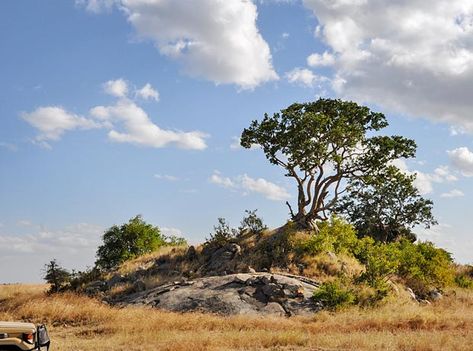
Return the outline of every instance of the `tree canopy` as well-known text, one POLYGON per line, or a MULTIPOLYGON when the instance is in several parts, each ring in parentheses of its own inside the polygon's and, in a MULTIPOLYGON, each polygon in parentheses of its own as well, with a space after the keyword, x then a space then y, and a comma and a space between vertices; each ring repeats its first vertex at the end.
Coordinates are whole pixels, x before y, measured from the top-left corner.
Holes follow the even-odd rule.
POLYGON ((103 244, 97 250, 97 257, 96 266, 104 269, 112 268, 127 260, 153 251, 164 245, 180 245, 185 243, 185 239, 173 237, 168 238, 161 233, 159 228, 145 222, 139 214, 126 223, 120 226, 115 225, 108 229, 103 235, 103 244))
POLYGON ((392 165, 386 168, 383 173, 379 174, 375 177, 369 176, 350 180, 348 187, 348 193, 341 200, 337 210, 346 216, 349 221, 355 226, 359 236, 370 236, 380 241, 387 242, 395 241, 401 237, 414 241, 416 237, 412 230, 415 225, 422 225, 428 228, 436 223, 432 213, 432 201, 422 197, 417 189, 413 184, 416 176, 404 174, 392 165))
POLYGON ((70 282, 71 278, 71 273, 66 269, 60 266, 56 259, 52 259, 49 263, 45 265, 43 270, 44 274, 43 278, 46 282, 50 284, 50 288, 49 290, 52 294, 60 291, 70 282))
POLYGON ((389 125, 383 113, 373 112, 367 107, 351 102, 334 99, 320 99, 314 102, 293 104, 272 116, 265 114, 261 121, 253 120, 249 127, 244 129, 241 136, 241 145, 247 149, 256 144, 260 146, 269 162, 285 169, 287 177, 293 178, 297 185, 298 195, 296 211, 288 204, 292 218, 300 227, 317 229, 317 221, 328 219, 335 208, 340 197, 346 191, 347 181, 371 174, 379 174, 393 160, 400 158, 409 158, 415 156, 416 146, 415 141, 399 136, 382 136, 375 133, 389 125))

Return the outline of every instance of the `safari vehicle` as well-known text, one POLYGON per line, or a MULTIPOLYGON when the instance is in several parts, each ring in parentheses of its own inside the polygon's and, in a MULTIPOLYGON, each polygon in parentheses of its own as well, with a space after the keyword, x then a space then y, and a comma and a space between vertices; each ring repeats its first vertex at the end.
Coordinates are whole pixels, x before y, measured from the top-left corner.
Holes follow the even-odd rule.
POLYGON ((46 327, 43 325, 37 325, 30 323, 8 322, 0 322, 0 351, 38 351, 49 350, 50 339, 49 338, 46 327))

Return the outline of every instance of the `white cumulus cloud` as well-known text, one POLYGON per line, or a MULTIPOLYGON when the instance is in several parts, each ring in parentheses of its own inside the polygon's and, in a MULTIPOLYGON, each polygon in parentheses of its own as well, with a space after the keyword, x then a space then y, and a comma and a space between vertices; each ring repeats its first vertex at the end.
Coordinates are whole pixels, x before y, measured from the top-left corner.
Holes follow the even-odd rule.
POLYGON ((210 178, 210 182, 216 184, 225 188, 235 188, 236 186, 236 184, 228 177, 223 177, 219 171, 214 171, 214 172, 210 178))
POLYGON ((434 183, 440 184, 443 183, 454 182, 458 180, 456 176, 452 174, 452 173, 448 166, 440 166, 434 169, 433 173, 428 173, 417 170, 410 170, 406 163, 403 159, 398 159, 392 162, 392 164, 399 168, 403 172, 410 175, 415 173, 416 177, 414 182, 414 186, 418 189, 420 194, 425 195, 434 192, 434 183))
POLYGON ((183 233, 180 229, 172 227, 160 227, 160 232, 167 236, 183 237, 183 233))
POLYGON ((136 91, 136 95, 140 97, 145 100, 154 99, 152 100, 159 101, 159 92, 152 87, 150 83, 147 83, 140 89, 136 91))
POLYGON ((325 77, 321 77, 315 74, 311 70, 304 68, 294 68, 294 69, 286 73, 286 77, 288 82, 308 87, 313 87, 315 83, 323 81, 325 77))
POLYGON ((73 224, 62 228, 51 229, 31 222, 26 234, 19 234, 5 230, 0 233, 0 267, 15 267, 15 270, 0 270, 0 282, 41 282, 42 270, 43 265, 55 257, 61 265, 69 269, 83 270, 88 266, 92 266, 94 262, 96 249, 100 243, 104 228, 98 225, 86 223, 73 224), (29 265, 24 264, 26 259, 29 265))
MULTIPOLYGON (((425 117, 454 124, 473 132, 473 110, 470 93, 473 89, 473 2, 469 0, 421 0, 403 1, 381 0, 303 0, 304 5, 313 11, 319 23, 316 33, 329 48, 327 55, 337 56, 334 66, 335 71, 332 81, 335 92, 342 97, 364 102, 375 103, 389 109, 414 116, 425 117)), ((317 64, 322 61, 323 55, 314 57, 317 64)))
POLYGON ((259 193, 263 195, 267 198, 271 200, 277 201, 281 200, 288 199, 290 196, 286 189, 273 183, 268 181, 263 178, 254 179, 245 174, 241 176, 240 175, 239 179, 241 183, 241 187, 246 190, 250 192, 255 192, 259 193))
POLYGON ((444 193, 443 192, 440 196, 443 198, 448 198, 463 197, 464 195, 464 194, 461 190, 457 189, 454 189, 448 192, 444 193))
POLYGON ((219 171, 215 171, 210 178, 210 182, 228 189, 240 190, 243 194, 252 193, 258 193, 271 200, 278 201, 290 198, 290 195, 286 189, 263 178, 257 178, 257 179, 250 177, 246 174, 241 175, 231 178, 223 176, 219 171))
POLYGON ((322 54, 314 53, 307 57, 307 64, 312 67, 325 66, 330 66, 335 64, 335 59, 334 55, 326 51, 322 54))
POLYGON ((115 80, 110 80, 104 83, 103 86, 105 92, 110 95, 117 97, 125 97, 128 93, 128 86, 127 82, 123 79, 119 79, 115 80))
POLYGON ((447 152, 450 158, 450 160, 454 167, 456 167, 464 176, 469 177, 473 176, 473 153, 466 147, 460 147, 453 150, 447 152))
MULTIPOLYGON (((139 37, 146 38, 153 40, 160 53, 178 62, 182 65, 184 72, 191 76, 202 77, 218 84, 233 83, 244 89, 251 89, 263 83, 278 79, 278 74, 273 70, 270 48, 259 32, 256 21, 258 15, 256 6, 252 1, 242 0, 217 1, 213 0, 188 0, 184 1, 166 0, 118 0, 115 1, 135 29, 139 37)), ((98 12, 104 8, 110 7, 113 2, 104 0, 82 0, 82 5, 93 12, 98 12)))
MULTIPOLYGON (((128 92, 128 83, 122 79, 106 81, 103 85, 104 91, 109 94, 118 98, 114 105, 106 106, 101 105, 91 108, 89 112, 90 117, 84 117, 68 112, 63 107, 52 106, 40 107, 31 112, 21 114, 22 118, 39 131, 33 142, 49 148, 47 141, 59 140, 65 132, 77 129, 103 128, 109 130, 108 135, 109 139, 115 142, 126 143, 158 148, 169 146, 175 146, 179 148, 201 150, 207 147, 205 140, 208 134, 198 131, 183 132, 185 131, 163 129, 154 123, 145 111, 127 96, 128 92)), ((157 91, 149 83, 137 91, 137 95, 147 99, 152 98, 158 100, 159 96, 157 91)))
POLYGON ((90 119, 68 112, 61 107, 57 106, 48 106, 44 107, 39 107, 30 113, 24 112, 20 115, 23 119, 39 131, 39 133, 35 139, 38 142, 44 142, 45 143, 50 140, 59 140, 65 132, 78 129, 85 129, 100 128, 100 124, 90 119))
POLYGON ((97 106, 91 109, 90 113, 95 117, 111 124, 111 129, 108 134, 109 139, 115 142, 132 144, 159 148, 172 145, 185 149, 191 149, 202 150, 207 147, 205 142, 206 134, 199 131, 194 131, 188 132, 168 130, 162 129, 152 121, 144 110, 129 99, 120 99, 115 105, 107 106, 97 106))
POLYGON ((117 2, 118 4, 118 0, 75 0, 76 5, 85 7, 86 10, 90 12, 98 14, 99 13, 110 10, 117 2))

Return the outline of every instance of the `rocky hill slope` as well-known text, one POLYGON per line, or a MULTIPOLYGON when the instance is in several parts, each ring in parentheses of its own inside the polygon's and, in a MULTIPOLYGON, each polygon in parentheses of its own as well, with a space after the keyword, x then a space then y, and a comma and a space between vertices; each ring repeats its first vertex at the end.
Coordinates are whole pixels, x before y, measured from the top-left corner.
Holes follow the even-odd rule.
POLYGON ((265 273, 241 273, 201 278, 193 280, 185 280, 172 282, 116 299, 115 303, 122 305, 145 305, 172 311, 182 312, 195 311, 227 315, 242 314, 248 315, 253 314, 286 316, 301 315, 309 315, 319 310, 321 306, 315 303, 312 298, 314 292, 319 285, 315 282, 302 277, 265 273))

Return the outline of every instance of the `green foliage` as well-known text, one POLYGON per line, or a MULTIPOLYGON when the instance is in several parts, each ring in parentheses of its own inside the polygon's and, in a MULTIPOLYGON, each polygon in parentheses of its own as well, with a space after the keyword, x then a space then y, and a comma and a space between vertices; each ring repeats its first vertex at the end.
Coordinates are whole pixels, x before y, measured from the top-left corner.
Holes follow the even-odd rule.
POLYGON ((298 192, 297 213, 293 212, 289 205, 292 218, 298 225, 307 228, 314 228, 314 221, 327 219, 337 202, 339 196, 344 190, 344 180, 352 178, 356 174, 376 174, 394 159, 414 157, 416 146, 414 141, 398 136, 377 136, 367 137, 367 133, 380 130, 388 125, 385 115, 371 111, 368 107, 360 106, 353 102, 322 98, 314 102, 293 104, 270 117, 267 113, 261 121, 252 121, 251 125, 242 131, 241 146, 248 148, 255 144, 260 146, 270 163, 283 167, 287 172, 286 176, 294 178, 297 185, 298 192))
POLYGON ((312 234, 310 238, 306 241, 297 244, 298 249, 305 253, 315 255, 319 253, 328 251, 338 253, 352 253, 356 248, 358 241, 356 233, 352 225, 349 224, 341 218, 334 216, 329 221, 321 222, 319 225, 319 231, 312 234))
POLYGON ((70 288, 75 291, 79 291, 85 285, 91 282, 102 279, 102 273, 98 267, 94 267, 92 268, 88 268, 84 271, 73 271, 71 274, 70 288))
POLYGON ((455 281, 456 285, 462 288, 473 288, 473 266, 471 265, 465 265, 463 266, 459 266, 457 267, 457 271, 455 277, 455 281))
POLYGON ((402 278, 406 283, 410 287, 418 294, 423 296, 427 295, 428 291, 435 288, 440 289, 453 283, 454 277, 454 269, 451 256, 445 250, 435 247, 433 243, 427 242, 413 243, 407 240, 402 240, 398 242, 385 244, 378 242, 374 242, 373 239, 367 237, 360 240, 355 255, 360 262, 365 265, 366 271, 359 277, 359 281, 367 282, 371 287, 382 290, 387 289, 386 282, 391 275, 396 275, 402 278))
POLYGON ((349 288, 339 280, 333 280, 335 281, 326 282, 322 284, 314 293, 313 297, 315 301, 320 302, 326 307, 333 310, 339 309, 354 304, 356 300, 356 296, 353 290, 349 288))
MULTIPOLYGON (((441 289, 454 283, 455 279, 455 271, 451 255, 444 250, 436 247, 430 242, 424 242, 414 243, 405 239, 389 243, 378 241, 369 236, 358 238, 353 227, 343 219, 333 216, 331 220, 320 223, 319 232, 312 234, 309 238, 296 242, 294 246, 296 253, 314 256, 320 253, 329 251, 339 254, 353 256, 366 268, 356 280, 356 284, 366 284, 375 291, 377 298, 388 295, 389 287, 388 280, 394 276, 398 276, 419 295, 426 295, 431 289, 441 289)), ((466 277, 456 277, 457 284, 468 285, 469 274, 462 274, 466 277)))
POLYGON ((376 176, 368 175, 350 180, 348 194, 342 198, 337 208, 338 213, 343 213, 354 226, 360 236, 370 236, 381 242, 391 242, 403 237, 415 242, 416 237, 411 230, 415 225, 422 225, 427 228, 437 223, 432 214, 432 202, 421 197, 418 190, 413 184, 416 175, 406 175, 394 166, 389 166, 376 176))
POLYGON ((44 272, 43 278, 46 282, 50 284, 50 293, 56 293, 63 290, 67 287, 71 279, 71 273, 67 270, 59 265, 55 258, 47 264, 45 264, 43 272, 44 272))
POLYGON ((166 246, 187 246, 188 244, 187 240, 185 238, 176 236, 174 235, 170 235, 165 237, 166 246))
POLYGON ((125 261, 153 251, 162 246, 173 245, 177 243, 181 244, 186 241, 173 237, 169 239, 160 232, 159 228, 147 223, 139 215, 129 220, 129 222, 119 226, 114 225, 105 232, 102 238, 104 243, 98 248, 96 266, 102 269, 109 269, 115 267, 125 261))
POLYGON ((375 288, 366 283, 362 282, 357 282, 354 286, 354 290, 356 297, 355 303, 360 306, 365 307, 370 307, 378 305, 385 297, 387 297, 391 289, 389 285, 384 285, 380 287, 375 288))
POLYGON ((256 214, 257 210, 256 209, 252 211, 250 210, 245 210, 246 215, 242 220, 238 229, 240 233, 240 234, 248 231, 253 234, 258 235, 262 233, 268 227, 263 223, 263 219, 261 218, 256 214))
POLYGON ((455 274, 451 254, 444 250, 436 247, 432 242, 422 242, 414 244, 404 240, 396 243, 400 252, 399 265, 397 273, 406 280, 406 282, 418 295, 426 295, 429 289, 435 288, 440 289, 446 286, 453 284, 455 274))
POLYGON ((455 282, 457 285, 458 286, 462 288, 469 288, 469 289, 473 288, 473 279, 465 275, 457 275, 455 278, 455 282))
POLYGON ((227 223, 225 218, 218 218, 218 224, 214 228, 214 232, 210 234, 210 238, 206 241, 205 245, 219 246, 223 246, 228 243, 232 242, 236 237, 238 235, 238 231, 230 227, 227 223))
POLYGON ((359 281, 363 281, 367 282, 369 286, 383 291, 387 289, 386 282, 389 277, 397 272, 399 265, 399 250, 395 245, 376 243, 369 239, 361 239, 359 249, 357 256, 360 262, 365 265, 365 272, 363 272, 359 278, 359 281))

